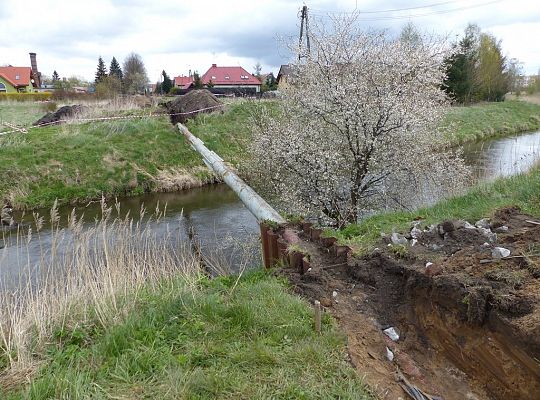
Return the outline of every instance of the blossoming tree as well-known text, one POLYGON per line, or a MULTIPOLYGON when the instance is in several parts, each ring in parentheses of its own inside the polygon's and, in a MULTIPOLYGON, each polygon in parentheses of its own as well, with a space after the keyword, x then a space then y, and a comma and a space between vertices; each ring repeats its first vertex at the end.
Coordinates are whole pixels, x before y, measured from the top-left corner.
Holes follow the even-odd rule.
POLYGON ((413 207, 435 197, 439 197, 460 186, 466 171, 460 158, 451 152, 444 152, 445 139, 439 128, 447 103, 446 95, 441 88, 444 77, 443 61, 448 51, 445 42, 424 36, 413 41, 390 37, 386 32, 364 31, 358 28, 354 17, 337 19, 330 28, 320 25, 311 32, 311 54, 302 54, 301 61, 292 65, 288 88, 283 91, 278 116, 263 112, 256 117, 254 139, 251 147, 256 172, 255 186, 272 194, 286 211, 315 215, 339 226, 356 221, 363 214, 386 208, 413 207))

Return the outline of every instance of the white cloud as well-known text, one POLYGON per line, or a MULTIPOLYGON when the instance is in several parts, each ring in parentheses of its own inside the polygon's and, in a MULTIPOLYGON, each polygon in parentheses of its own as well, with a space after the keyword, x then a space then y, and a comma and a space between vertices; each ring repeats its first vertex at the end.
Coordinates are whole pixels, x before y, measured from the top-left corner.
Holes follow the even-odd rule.
MULTIPOLYGON (((113 55, 121 62, 128 53, 135 51, 143 57, 151 80, 157 80, 160 71, 164 69, 172 76, 187 73, 190 69, 203 72, 213 63, 220 65, 242 65, 251 72, 257 60, 263 64, 263 70, 277 71, 279 64, 287 61, 275 40, 277 36, 297 35, 299 21, 296 15, 303 2, 280 0, 243 1, 239 0, 216 1, 202 0, 195 2, 160 0, 149 2, 145 0, 74 0, 70 1, 52 0, 3 0, 0 10, 0 64, 29 65, 28 51, 37 52, 39 70, 48 75, 57 70, 61 76, 79 75, 92 80, 97 64, 97 58, 101 55, 108 64, 113 55), (21 15, 25 16, 25 22, 21 23, 21 15)), ((524 62, 528 73, 536 72, 540 65, 540 41, 535 40, 540 34, 540 2, 523 0, 505 0, 491 5, 444 14, 411 18, 421 28, 444 33, 460 34, 468 22, 477 22, 481 28, 491 32, 501 39, 505 53, 524 62)), ((394 1, 317 0, 308 2, 311 9, 325 11, 351 11, 357 6, 362 11, 410 7, 436 2, 432 0, 394 1)), ((442 9, 466 7, 471 4, 485 3, 489 0, 462 0, 437 7, 390 14, 364 14, 368 17, 384 15, 415 15, 442 9)), ((386 27, 396 31, 408 20, 402 18, 382 21, 363 21, 366 26, 386 27)))

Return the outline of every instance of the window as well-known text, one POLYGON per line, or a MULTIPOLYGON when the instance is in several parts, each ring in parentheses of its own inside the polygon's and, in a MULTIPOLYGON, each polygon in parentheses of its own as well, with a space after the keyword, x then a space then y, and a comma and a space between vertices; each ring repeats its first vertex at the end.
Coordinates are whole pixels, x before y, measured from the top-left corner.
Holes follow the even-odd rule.
POLYGON ((0 93, 3 92, 7 92, 6 86, 2 83, 0 81, 0 93))
POLYGON ((16 75, 15 78, 16 80, 20 80, 20 75, 16 75))
POLYGON ((212 76, 211 79, 214 80, 217 78, 214 76, 212 76))
POLYGON ((225 76, 225 79, 228 80, 231 78, 229 76, 225 76))

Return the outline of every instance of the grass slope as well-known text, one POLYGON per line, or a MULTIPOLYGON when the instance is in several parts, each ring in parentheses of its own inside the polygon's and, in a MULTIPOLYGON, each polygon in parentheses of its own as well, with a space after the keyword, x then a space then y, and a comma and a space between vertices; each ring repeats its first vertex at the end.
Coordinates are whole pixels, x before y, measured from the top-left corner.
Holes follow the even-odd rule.
POLYGON ((360 253, 367 251, 379 240, 381 232, 389 233, 393 230, 404 231, 410 228, 413 221, 416 217, 424 218, 426 224, 437 223, 446 219, 464 219, 473 223, 483 217, 489 217, 496 209, 506 206, 517 205, 526 213, 540 218, 540 168, 536 168, 529 173, 498 180, 492 183, 482 184, 473 188, 465 195, 443 201, 431 207, 424 208, 411 212, 398 212, 386 213, 373 216, 358 224, 353 224, 338 232, 327 232, 327 234, 337 235, 340 242, 348 244, 355 248, 360 253))
MULTIPOLYGON (((33 129, 27 135, 13 134, 0 138, 2 149, 0 156, 0 196, 7 198, 18 208, 32 208, 50 206, 57 197, 60 203, 80 202, 105 196, 140 194, 145 191, 160 190, 159 177, 163 170, 175 179, 192 176, 203 182, 212 176, 204 167, 199 155, 188 146, 184 139, 169 122, 166 116, 140 119, 71 124, 33 129)), ((236 163, 240 161, 249 132, 248 120, 251 110, 259 104, 254 102, 236 102, 228 106, 224 114, 200 116, 188 126, 212 149, 229 161, 236 163)), ((11 110, 6 113, 7 105, 1 111, 16 121, 15 115, 23 115, 26 106, 29 115, 35 111, 33 103, 10 104, 11 110)), ((26 118, 34 120, 34 116, 26 118)))
POLYGON ((463 107, 455 107, 451 108, 443 124, 446 128, 447 134, 452 143, 457 144, 498 136, 513 134, 540 129, 540 105, 533 104, 522 101, 507 101, 496 103, 486 103, 463 107))
MULTIPOLYGON (((162 174, 168 182, 177 182, 172 188, 189 187, 211 179, 211 174, 203 165, 198 154, 192 150, 165 117, 72 124, 34 129, 24 136, 17 133, 0 137, 0 166, 0 197, 10 199, 16 208, 33 208, 50 206, 57 198, 59 203, 80 202, 98 198, 103 194, 107 196, 135 195, 147 191, 158 191, 166 188, 160 183, 162 174)), ((452 108, 444 124, 451 141, 455 144, 497 135, 514 133, 540 128, 540 106, 520 101, 504 102, 452 108)), ((251 135, 250 117, 258 106, 276 110, 276 101, 234 101, 227 105, 225 113, 204 114, 189 122, 188 128, 224 159, 234 165, 239 165, 247 156, 245 149, 251 135)), ((0 103, 1 119, 27 126, 45 112, 43 106, 32 103, 0 103)), ((142 110, 133 110, 132 113, 140 114, 142 110)))
POLYGON ((42 367, 31 381, 23 386, 0 394, 2 399, 51 399, 115 398, 144 399, 367 399, 371 397, 347 360, 344 337, 338 333, 330 318, 325 316, 321 335, 314 333, 311 308, 302 300, 288 293, 282 281, 261 271, 248 274, 239 280, 229 277, 202 281, 198 290, 171 291, 164 288, 157 292, 150 291, 136 306, 135 312, 122 318, 120 323, 103 329, 87 326, 58 330, 55 342, 50 344, 42 367))

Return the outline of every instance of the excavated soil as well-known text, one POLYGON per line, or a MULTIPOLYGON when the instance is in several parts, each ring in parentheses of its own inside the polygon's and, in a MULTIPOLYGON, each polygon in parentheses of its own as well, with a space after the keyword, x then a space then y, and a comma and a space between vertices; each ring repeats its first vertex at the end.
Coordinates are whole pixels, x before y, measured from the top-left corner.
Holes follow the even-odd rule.
POLYGON ((85 107, 81 105, 65 105, 67 106, 60 107, 57 111, 48 113, 38 120, 33 123, 33 126, 37 126, 46 125, 63 122, 72 117, 83 112, 85 107))
POLYGON ((170 119, 172 124, 181 123, 185 123, 188 119, 193 118, 200 113, 209 113, 221 110, 220 109, 221 103, 211 92, 205 89, 191 91, 184 95, 178 97, 174 100, 165 104, 165 106, 170 114, 170 119))
POLYGON ((368 383, 382 399, 410 398, 402 388, 403 379, 428 394, 446 399, 540 399, 540 225, 533 224, 539 220, 523 214, 516 208, 506 208, 497 212, 486 228, 476 228, 459 221, 447 221, 435 227, 417 226, 415 246, 393 245, 387 237, 371 254, 358 258, 350 256, 336 257, 327 249, 304 238, 301 246, 309 255, 311 269, 306 273, 290 268, 280 270, 292 283, 295 291, 313 301, 317 300, 336 317, 347 336, 351 360, 368 383), (495 259, 492 254, 494 246, 511 250, 511 258, 495 259), (399 332, 399 340, 394 342, 381 331, 392 326, 399 332), (393 362, 387 359, 387 348, 394 354, 393 362))

